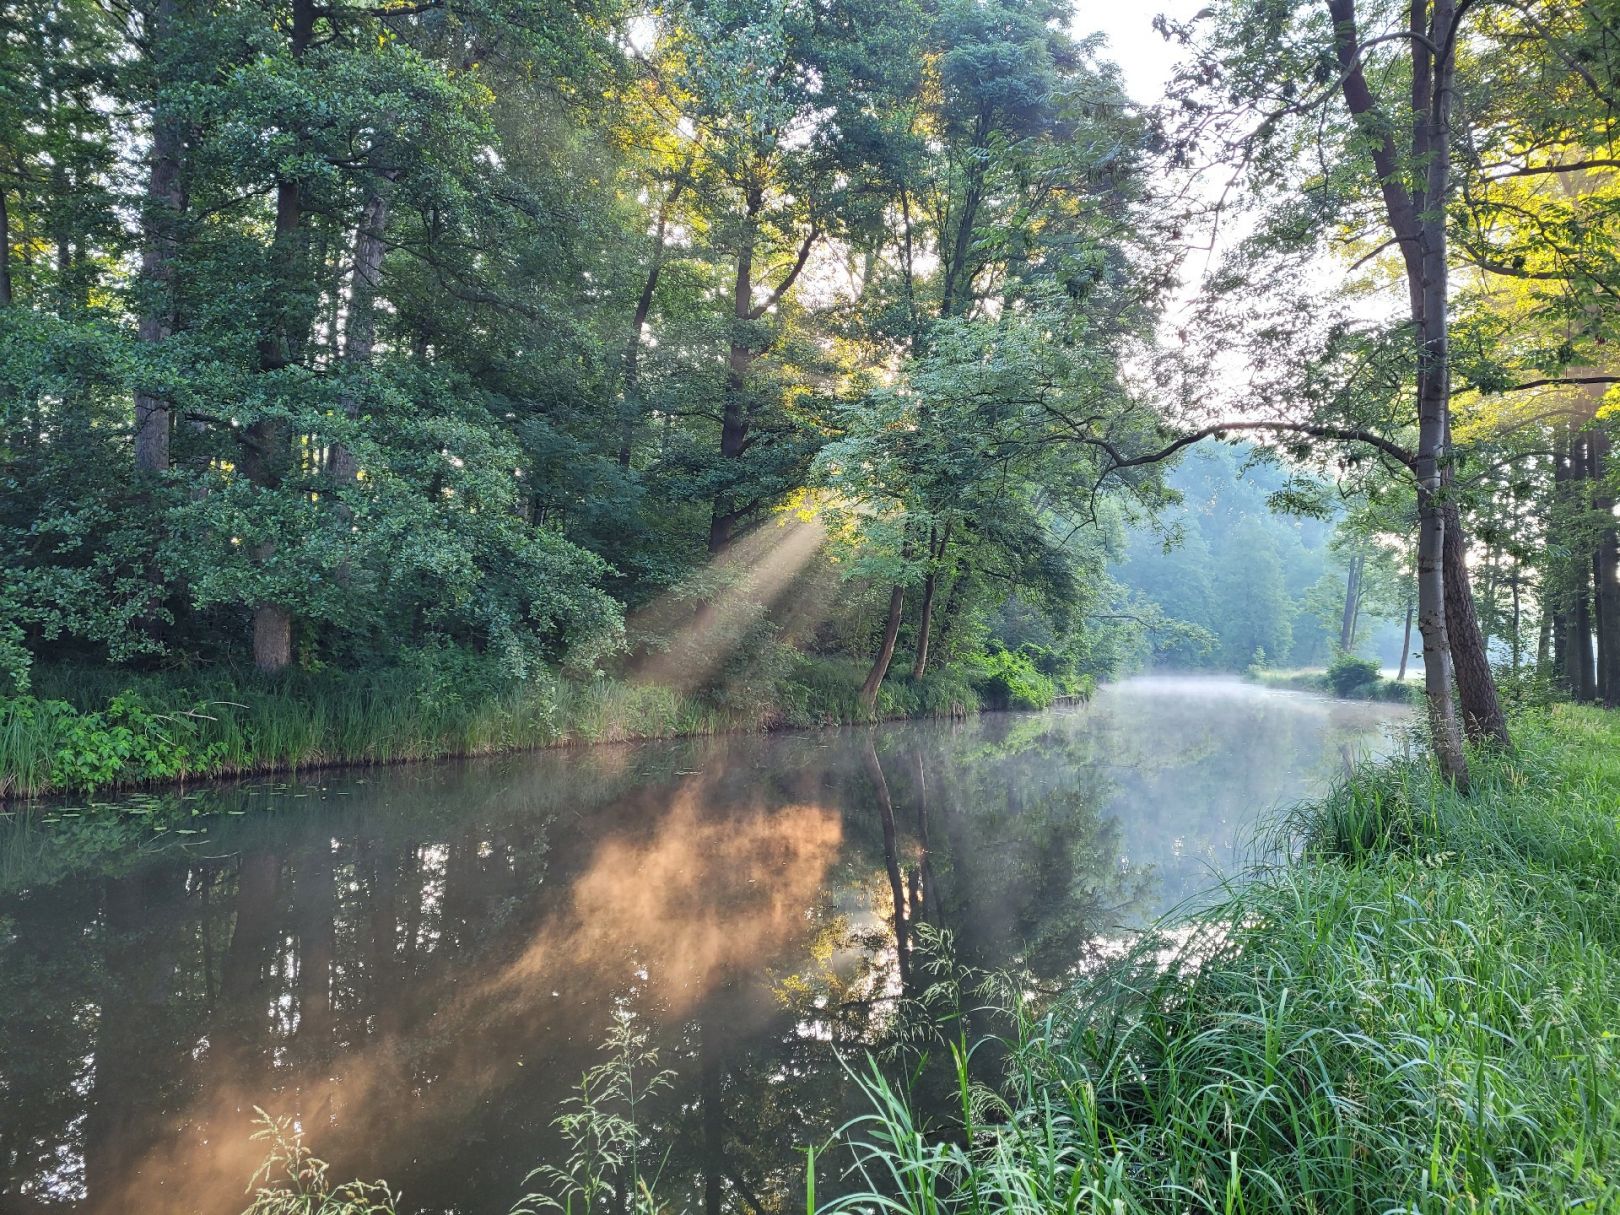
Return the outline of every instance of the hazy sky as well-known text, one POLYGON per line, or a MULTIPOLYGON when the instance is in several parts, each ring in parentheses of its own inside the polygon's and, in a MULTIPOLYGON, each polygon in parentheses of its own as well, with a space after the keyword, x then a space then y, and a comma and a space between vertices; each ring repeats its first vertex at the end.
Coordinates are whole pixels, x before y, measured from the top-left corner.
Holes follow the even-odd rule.
POLYGON ((1153 18, 1161 12, 1177 19, 1185 19, 1196 13, 1208 0, 1076 0, 1072 30, 1081 36, 1100 31, 1108 37, 1108 56, 1121 65, 1132 99, 1142 103, 1151 103, 1160 97, 1180 51, 1152 28, 1153 18))

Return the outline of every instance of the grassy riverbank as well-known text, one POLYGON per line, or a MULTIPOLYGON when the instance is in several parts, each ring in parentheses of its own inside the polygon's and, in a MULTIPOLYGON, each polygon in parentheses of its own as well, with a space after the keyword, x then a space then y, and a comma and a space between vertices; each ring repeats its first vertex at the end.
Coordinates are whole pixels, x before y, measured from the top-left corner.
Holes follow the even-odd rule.
POLYGON ((942 716, 979 710, 985 682, 947 670, 916 682, 897 675, 885 683, 874 711, 868 712, 856 696, 865 669, 855 662, 790 655, 768 677, 707 694, 607 677, 577 681, 549 675, 520 682, 487 678, 475 667, 394 670, 362 674, 295 673, 269 682, 244 671, 162 676, 83 668, 41 669, 32 696, 0 699, 0 800, 215 777, 477 755, 547 747, 826 725, 886 718, 942 716))
POLYGON ((1264 686, 1288 690, 1304 691, 1346 699, 1380 701, 1398 703, 1418 702, 1422 695, 1421 673, 1417 679, 1395 680, 1382 675, 1376 664, 1368 660, 1353 659, 1347 662, 1340 660, 1327 669, 1278 670, 1265 668, 1251 668, 1247 673, 1248 678, 1264 686))
POLYGON ((1233 896, 1090 980, 1040 1021, 1026 1019, 1007 1090, 974 1097, 972 1150, 952 1138, 913 1137, 906 1105, 874 1084, 878 1113, 854 1135, 878 1189, 904 1176, 902 1209, 919 1213, 991 1210, 1297 1212, 1620 1211, 1620 717, 1566 705, 1519 720, 1516 754, 1477 758, 1475 796, 1457 798, 1420 761, 1366 771, 1288 820, 1285 834, 1295 847, 1233 896))

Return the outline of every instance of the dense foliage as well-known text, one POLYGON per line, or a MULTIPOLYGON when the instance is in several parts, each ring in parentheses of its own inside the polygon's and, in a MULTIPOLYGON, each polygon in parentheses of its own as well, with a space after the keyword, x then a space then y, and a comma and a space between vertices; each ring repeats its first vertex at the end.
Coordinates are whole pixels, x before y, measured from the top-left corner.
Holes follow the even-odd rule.
MULTIPOLYGON (((1156 435, 1154 416, 1122 388, 1119 362, 1146 339, 1166 279, 1144 179, 1152 132, 1093 47, 1069 36, 1050 0, 942 4, 510 3, 489 6, 155 0, 122 8, 75 0, 7 7, 0 98, 0 477, 0 669, 11 692, 26 693, 39 663, 171 672, 179 689, 160 709, 192 712, 200 668, 262 674, 418 670, 457 653, 477 658, 476 684, 623 668, 723 701, 784 680, 787 649, 846 663, 871 712, 897 644, 920 683, 933 660, 971 671, 1002 604, 1015 594, 1076 680, 1110 670, 1116 650, 1089 644, 1084 610, 1113 594, 1104 573, 1118 494, 1150 504, 1158 489, 1151 469, 1119 474, 1053 436, 1079 410, 1127 439, 1156 435)), ((77 696, 80 728, 108 709, 77 696)))

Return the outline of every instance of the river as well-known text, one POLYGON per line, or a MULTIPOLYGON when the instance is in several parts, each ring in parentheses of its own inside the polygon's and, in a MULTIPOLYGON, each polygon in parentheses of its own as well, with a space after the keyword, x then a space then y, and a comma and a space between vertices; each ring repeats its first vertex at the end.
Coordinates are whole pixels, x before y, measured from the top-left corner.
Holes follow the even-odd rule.
POLYGON ((0 846, 0 1211, 237 1212, 266 1145, 248 1140, 255 1106, 292 1118, 338 1176, 384 1177, 405 1195, 401 1211, 505 1213, 533 1167, 566 1167, 568 1144, 554 1123, 614 1032, 637 1042, 638 1125, 671 1205, 752 1212, 803 1208, 803 1152, 858 1109, 842 1064, 913 1032, 916 998, 938 977, 1022 966, 1035 986, 1059 984, 1101 948, 1238 870, 1262 815, 1321 789, 1348 760, 1392 750, 1407 709, 1267 690, 1235 680, 1142 678, 1106 688, 1091 703, 1052 711, 813 733, 726 737, 347 772, 187 791, 206 816, 158 834, 139 825, 164 813, 162 798, 132 799, 133 817, 13 816, 0 846))

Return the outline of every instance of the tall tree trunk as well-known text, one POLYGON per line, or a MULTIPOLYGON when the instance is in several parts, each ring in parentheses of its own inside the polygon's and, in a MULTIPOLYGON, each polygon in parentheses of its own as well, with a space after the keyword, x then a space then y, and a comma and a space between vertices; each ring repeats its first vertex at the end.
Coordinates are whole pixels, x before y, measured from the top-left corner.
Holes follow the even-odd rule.
POLYGON ((901 622, 904 594, 904 587, 898 584, 892 588, 884 632, 878 653, 859 694, 859 699, 862 706, 869 711, 874 707, 878 692, 885 677, 893 656, 901 622))
MULTIPOLYGON (((301 251, 303 213, 301 185, 297 180, 281 179, 276 185, 276 213, 271 255, 274 297, 267 326, 260 342, 260 369, 265 372, 280 371, 293 363, 295 334, 301 327, 293 302, 304 261, 301 251)), ((278 489, 292 462, 291 435, 285 422, 263 417, 243 429, 243 474, 264 492, 278 489)), ((291 663, 292 618, 289 609, 273 600, 263 600, 254 606, 252 617, 254 662, 265 673, 278 673, 291 663)), ((312 39, 318 10, 312 0, 293 0, 290 46, 294 60, 301 60, 312 39)), ((254 557, 261 565, 269 563, 276 551, 275 540, 268 538, 255 546, 254 557)))
POLYGON ((635 433, 642 416, 639 373, 639 357, 643 338, 666 255, 667 234, 670 211, 684 189, 692 161, 689 157, 685 167, 671 185, 656 214, 651 259, 635 309, 622 361, 622 394, 619 444, 616 460, 623 469, 631 465, 635 433))
MULTIPOLYGON (((143 244, 141 263, 142 293, 137 338, 152 356, 174 331, 176 320, 174 266, 178 244, 177 224, 185 206, 181 175, 182 129, 179 117, 160 97, 154 110, 146 204, 142 218, 143 244)), ((134 459, 137 470, 164 471, 170 464, 171 408, 167 397, 143 385, 134 394, 134 459)), ((150 55, 159 60, 172 34, 176 16, 177 0, 158 0, 151 13, 146 33, 150 55)))
POLYGON ((930 561, 929 568, 923 584, 923 594, 915 656, 912 671, 912 680, 921 680, 926 674, 928 663, 932 624, 932 612, 940 564, 946 551, 950 538, 952 522, 948 520, 936 543, 932 530, 929 543, 930 561))
MULTIPOLYGON (((753 286, 753 269, 758 217, 763 205, 763 191, 755 185, 746 194, 743 240, 737 254, 733 287, 732 328, 729 343, 721 438, 721 455, 731 469, 739 459, 747 445, 750 412, 746 398, 748 372, 756 357, 750 332, 753 286)), ((708 551, 712 557, 724 552, 732 542, 735 525, 740 515, 735 493, 722 491, 712 506, 708 551)))
POLYGON ((1510 585, 1511 600, 1510 635, 1511 646, 1510 653, 1511 669, 1516 677, 1522 668, 1522 614, 1521 581, 1518 568, 1515 568, 1510 585))
POLYGON ((1411 640, 1414 612, 1414 596, 1409 593, 1406 604, 1405 621, 1397 681, 1405 681, 1411 649, 1411 640))
POLYGON ((1594 574, 1596 589, 1598 625, 1599 683, 1604 706, 1613 708, 1620 704, 1620 536, 1617 532, 1614 513, 1615 501, 1609 487, 1611 440, 1605 431, 1593 431, 1590 437, 1594 494, 1594 513, 1601 522, 1596 546, 1594 574))
POLYGON ((1347 654, 1352 651, 1356 622, 1359 606, 1360 580, 1363 556, 1358 553, 1351 557, 1348 567, 1346 586, 1341 624, 1340 650, 1347 654))
POLYGON ((1540 605, 1536 659, 1536 672, 1539 677, 1550 677, 1551 649, 1553 633, 1554 618, 1545 601, 1545 593, 1543 590, 1540 605))
POLYGON ((1565 463, 1565 491, 1563 507, 1568 548, 1572 555, 1564 562, 1565 630, 1563 671, 1568 689, 1574 699, 1583 702, 1593 700, 1595 691, 1590 594, 1591 562, 1586 552, 1589 535, 1586 519, 1591 499, 1587 483, 1590 467, 1586 446, 1586 435, 1576 429, 1576 421, 1569 424, 1565 463))
POLYGON ((9 307, 14 300, 10 266, 11 254, 10 224, 5 190, 0 187, 0 307, 9 307))
POLYGON ((1466 560, 1466 548, 1458 507, 1449 497, 1444 506, 1445 615, 1454 659, 1456 680, 1466 732, 1469 739, 1476 742, 1490 740, 1504 747, 1512 745, 1506 719, 1494 681, 1472 594, 1466 560))
MULTIPOLYGON (((1393 137, 1399 128, 1382 113, 1365 77, 1355 0, 1328 0, 1346 109, 1367 133, 1389 227, 1403 259, 1419 355, 1417 392, 1419 433, 1414 470, 1418 493, 1418 620, 1425 660, 1425 687, 1432 745, 1441 772, 1452 785, 1466 791, 1470 779, 1452 689, 1451 641, 1446 628, 1445 581, 1445 528, 1441 476, 1449 460, 1449 293, 1446 207, 1450 186, 1450 106, 1452 101, 1454 0, 1435 0, 1426 36, 1412 38, 1406 50, 1412 61, 1412 163, 1421 166, 1425 178, 1415 198, 1393 137), (1437 58, 1431 48, 1446 48, 1437 58)), ((1421 25, 1421 6, 1413 5, 1413 20, 1421 25)))
MULTIPOLYGON (((384 171, 365 198, 355 236, 353 259, 353 275, 344 332, 343 359, 351 368, 368 367, 373 357, 376 329, 376 301, 380 291, 382 265, 386 249, 384 238, 390 206, 383 184, 397 176, 393 171, 384 171)), ((332 444, 328 460, 328 469, 333 480, 344 487, 355 480, 358 470, 354 455, 348 445, 332 444)), ((358 418, 358 403, 352 393, 344 393, 341 403, 345 416, 352 421, 358 418)))

